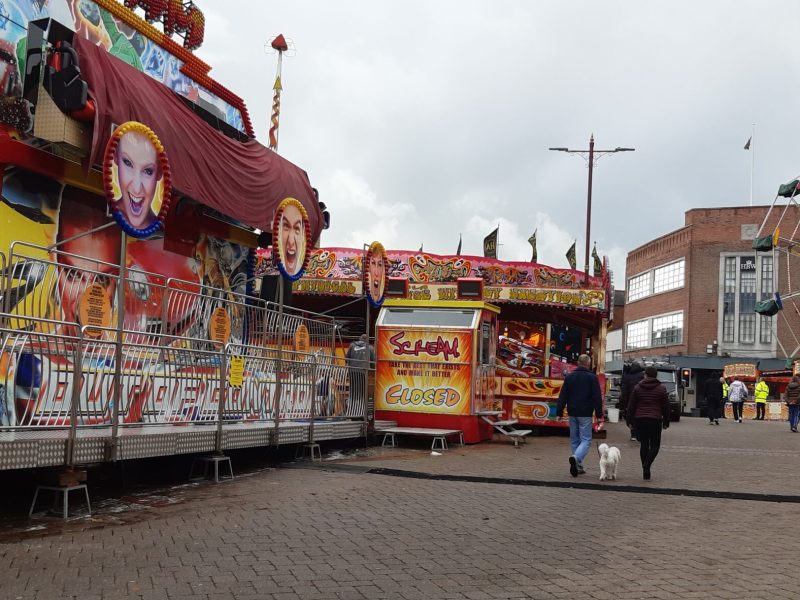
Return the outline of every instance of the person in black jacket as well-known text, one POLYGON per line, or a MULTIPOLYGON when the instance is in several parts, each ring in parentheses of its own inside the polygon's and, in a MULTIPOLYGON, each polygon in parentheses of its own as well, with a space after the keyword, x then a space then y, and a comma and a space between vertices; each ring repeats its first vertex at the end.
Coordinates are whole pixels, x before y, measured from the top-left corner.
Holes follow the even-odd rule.
POLYGON ((709 424, 719 425, 719 416, 723 398, 723 390, 722 379, 716 374, 712 373, 711 377, 706 380, 704 387, 704 391, 707 407, 707 415, 709 420, 709 424))
POLYGON ((641 444, 640 455, 643 471, 643 478, 648 481, 651 477, 651 466, 660 449, 661 430, 669 428, 670 420, 670 408, 668 394, 665 387, 657 378, 657 369, 649 365, 645 370, 645 377, 633 390, 629 404, 627 417, 629 425, 633 423, 636 429, 639 440, 641 444))
POLYGON ((591 445, 592 433, 592 413, 596 415, 598 422, 602 421, 602 405, 600 388, 598 378, 589 368, 591 364, 591 358, 585 354, 581 354, 578 358, 578 368, 566 377, 560 391, 557 407, 557 417, 562 418, 565 406, 567 408, 569 419, 571 454, 569 458, 570 474, 574 477, 581 473, 585 473, 582 462, 588 452, 591 445))
MULTIPOLYGON (((644 377, 644 370, 641 364, 634 361, 623 375, 621 379, 620 388, 620 409, 621 415, 627 422, 627 412, 631 393, 635 387, 644 377)), ((637 440, 635 429, 631 428, 631 441, 637 440)))

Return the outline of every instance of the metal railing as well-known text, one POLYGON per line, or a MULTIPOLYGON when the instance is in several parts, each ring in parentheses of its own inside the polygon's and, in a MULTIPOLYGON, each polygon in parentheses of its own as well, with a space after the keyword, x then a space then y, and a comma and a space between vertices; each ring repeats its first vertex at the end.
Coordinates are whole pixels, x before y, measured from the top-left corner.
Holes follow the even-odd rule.
POLYGON ((19 242, 12 245, 9 260, 0 252, 0 429, 69 429, 69 463, 76 438, 85 430, 109 427, 112 449, 122 429, 145 425, 215 425, 220 433, 224 423, 259 421, 278 424, 287 421, 312 421, 319 418, 367 420, 366 375, 360 370, 348 369, 335 353, 335 319, 303 312, 232 292, 130 268, 120 281, 119 266, 19 242), (90 325, 80 325, 81 304, 88 287, 100 284, 108 301, 107 313, 90 325), (228 331, 214 333, 209 325, 220 309, 225 315, 228 331), (120 283, 125 291, 122 324, 114 298, 120 283))

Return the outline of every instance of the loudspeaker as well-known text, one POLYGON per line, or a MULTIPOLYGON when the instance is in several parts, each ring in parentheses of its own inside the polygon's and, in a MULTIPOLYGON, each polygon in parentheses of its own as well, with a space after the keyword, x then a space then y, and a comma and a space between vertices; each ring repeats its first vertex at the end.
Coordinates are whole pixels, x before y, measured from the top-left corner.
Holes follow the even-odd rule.
MULTIPOLYGON (((266 275, 261 278, 261 287, 259 297, 263 300, 269 302, 278 303, 278 285, 282 275, 266 275)), ((292 306, 292 283, 288 281, 283 281, 283 292, 284 306, 292 306)))
POLYGON ((402 298, 408 298, 408 278, 392 277, 388 277, 385 290, 385 297, 402 298))
POLYGON ((458 299, 469 300, 479 300, 483 298, 483 286, 484 282, 482 278, 457 278, 457 295, 458 299))

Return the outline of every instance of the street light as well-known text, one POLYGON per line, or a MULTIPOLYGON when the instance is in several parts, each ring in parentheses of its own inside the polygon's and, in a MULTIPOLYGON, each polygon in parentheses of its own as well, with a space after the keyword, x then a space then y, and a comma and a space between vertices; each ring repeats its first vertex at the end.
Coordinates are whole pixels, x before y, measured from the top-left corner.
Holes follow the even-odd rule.
POLYGON ((589 150, 571 150, 566 147, 550 147, 549 151, 557 151, 581 155, 584 159, 588 161, 588 182, 587 205, 586 230, 585 257, 585 275, 588 279, 589 267, 590 245, 591 211, 592 189, 592 179, 594 162, 604 155, 620 152, 636 151, 634 148, 618 147, 612 150, 594 150, 594 139, 593 134, 590 137, 589 150))

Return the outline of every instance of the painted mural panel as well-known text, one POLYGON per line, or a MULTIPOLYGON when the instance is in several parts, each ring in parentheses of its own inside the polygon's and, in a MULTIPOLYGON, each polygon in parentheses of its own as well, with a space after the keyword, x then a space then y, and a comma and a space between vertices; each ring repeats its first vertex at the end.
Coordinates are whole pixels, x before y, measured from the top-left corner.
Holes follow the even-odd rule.
POLYGON ((92 42, 105 48, 108 52, 160 82, 180 95, 195 103, 202 99, 215 115, 239 131, 245 131, 243 118, 239 109, 226 102, 198 84, 181 72, 184 63, 152 41, 90 0, 0 0, 0 91, 5 99, 6 111, 13 113, 14 122, 10 123, 22 131, 27 131, 25 112, 26 106, 19 101, 21 90, 21 75, 25 68, 25 50, 28 22, 36 19, 53 18, 92 42))

